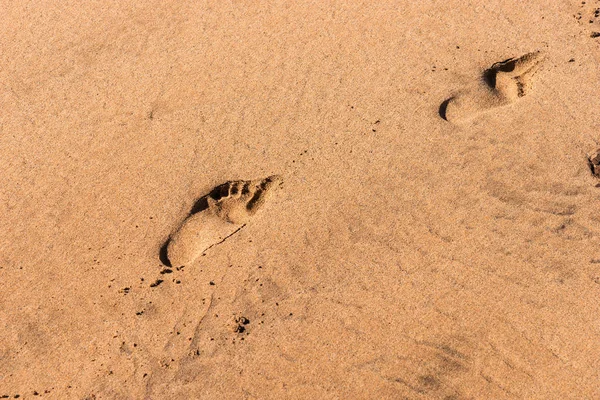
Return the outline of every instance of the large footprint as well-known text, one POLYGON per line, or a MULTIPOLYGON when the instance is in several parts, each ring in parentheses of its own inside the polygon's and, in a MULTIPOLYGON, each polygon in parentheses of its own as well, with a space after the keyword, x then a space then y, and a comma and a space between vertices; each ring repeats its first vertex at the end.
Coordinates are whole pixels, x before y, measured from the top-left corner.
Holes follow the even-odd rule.
POLYGON ((275 190, 281 187, 283 181, 281 176, 271 176, 262 180, 242 181, 230 181, 215 188, 209 195, 205 196, 207 207, 203 210, 190 215, 170 238, 167 248, 167 257, 173 267, 178 267, 192 263, 209 248, 221 242, 241 228, 265 203, 275 190))
POLYGON ((545 58, 545 56, 541 51, 529 53, 519 58, 513 58, 493 64, 490 68, 483 73, 482 84, 472 90, 461 93, 444 101, 440 107, 440 115, 449 122, 463 122, 490 110, 513 103, 530 92, 532 85, 532 78, 539 69, 545 58))

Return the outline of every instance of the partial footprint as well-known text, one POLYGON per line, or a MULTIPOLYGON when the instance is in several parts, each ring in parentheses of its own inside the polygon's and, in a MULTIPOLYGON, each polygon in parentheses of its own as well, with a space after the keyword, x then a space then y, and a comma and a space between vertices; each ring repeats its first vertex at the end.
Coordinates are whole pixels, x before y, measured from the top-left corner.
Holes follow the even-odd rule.
POLYGON ((460 122, 468 120, 480 114, 505 105, 513 103, 530 92, 532 85, 532 78, 539 69, 545 58, 544 54, 538 51, 529 53, 519 58, 513 58, 493 64, 488 70, 484 71, 481 84, 472 90, 461 93, 444 101, 440 107, 440 115, 449 122, 460 122))
POLYGON ((590 168, 592 175, 598 178, 600 178, 600 149, 598 149, 594 154, 588 157, 588 164, 590 168))
POLYGON ((276 189, 280 188, 283 182, 282 177, 278 176, 271 176, 262 180, 244 181, 231 181, 217 187, 208 195, 202 198, 198 203, 205 202, 201 209, 188 217, 170 239, 167 246, 167 257, 173 267, 178 267, 192 263, 209 248, 221 242, 236 232, 261 208, 276 189))

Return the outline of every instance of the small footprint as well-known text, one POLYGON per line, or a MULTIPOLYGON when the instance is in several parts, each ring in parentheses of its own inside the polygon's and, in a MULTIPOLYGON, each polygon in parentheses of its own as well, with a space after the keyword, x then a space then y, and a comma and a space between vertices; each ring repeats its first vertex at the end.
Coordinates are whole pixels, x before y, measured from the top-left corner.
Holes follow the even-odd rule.
POLYGON ((532 85, 532 78, 539 69, 546 57, 542 52, 536 51, 517 58, 513 58, 494 64, 483 73, 481 84, 472 90, 463 92, 444 101, 440 107, 440 116, 449 122, 461 122, 466 121, 493 109, 513 103, 530 92, 532 85))
POLYGON ((188 217, 170 239, 167 245, 167 256, 170 263, 173 267, 179 267, 193 262, 211 247, 222 242, 242 228, 247 222, 265 203, 275 190, 281 187, 283 180, 281 176, 274 175, 261 180, 243 181, 231 181, 216 187, 211 193, 201 199, 198 203, 206 204, 188 217))

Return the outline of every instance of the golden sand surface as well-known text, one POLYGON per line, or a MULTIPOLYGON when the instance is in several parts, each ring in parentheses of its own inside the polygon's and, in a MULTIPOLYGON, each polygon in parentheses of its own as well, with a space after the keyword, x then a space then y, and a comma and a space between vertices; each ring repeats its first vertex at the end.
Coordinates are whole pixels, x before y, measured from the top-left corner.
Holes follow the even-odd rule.
POLYGON ((600 1, 535 0, 319 1, 0 1, 0 398, 38 399, 600 399, 600 181, 592 175, 589 162, 600 142, 600 1), (264 179, 278 175, 276 191, 264 179))

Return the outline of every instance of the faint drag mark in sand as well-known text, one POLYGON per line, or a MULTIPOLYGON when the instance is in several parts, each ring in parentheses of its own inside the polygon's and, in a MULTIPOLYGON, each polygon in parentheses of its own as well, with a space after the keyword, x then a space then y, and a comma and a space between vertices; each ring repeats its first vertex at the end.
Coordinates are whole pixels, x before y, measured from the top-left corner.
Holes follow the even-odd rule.
POLYGON ((540 364, 554 362, 554 358, 541 344, 532 342, 505 322, 494 321, 489 330, 466 332, 462 334, 450 334, 434 335, 419 339, 406 337, 407 341, 400 352, 384 354, 370 362, 357 366, 371 371, 377 376, 397 386, 398 398, 431 399, 451 400, 481 398, 491 399, 508 398, 530 398, 531 388, 536 384, 536 357, 542 358, 540 364))
POLYGON ((167 265, 175 267, 183 266, 193 262, 210 248, 223 242, 243 228, 251 217, 261 208, 276 189, 280 188, 283 182, 282 177, 274 175, 261 180, 243 181, 230 181, 218 186, 207 195, 198 200, 187 217, 182 224, 161 249, 160 254, 161 261, 167 265))
POLYGON ((411 339, 405 344, 404 351, 400 354, 384 354, 372 361, 359 366, 360 369, 369 369, 377 376, 397 387, 398 398, 441 399, 462 399, 470 397, 463 392, 462 388, 477 385, 482 386, 486 384, 482 377, 478 376, 478 365, 480 364, 481 352, 480 345, 461 337, 448 337, 444 338, 435 338, 431 341, 411 339))
POLYGON ((560 223, 558 225, 551 229, 551 232, 558 235, 567 240, 584 240, 593 238, 596 235, 591 230, 571 218, 566 218, 560 223))
POLYGON ((471 90, 467 90, 449 98, 440 105, 439 113, 442 118, 450 122, 457 123, 469 120, 483 113, 499 107, 511 104, 529 93, 532 87, 532 78, 539 69, 545 58, 544 54, 538 51, 517 58, 513 58, 494 64, 483 73, 482 80, 479 85, 471 90))

